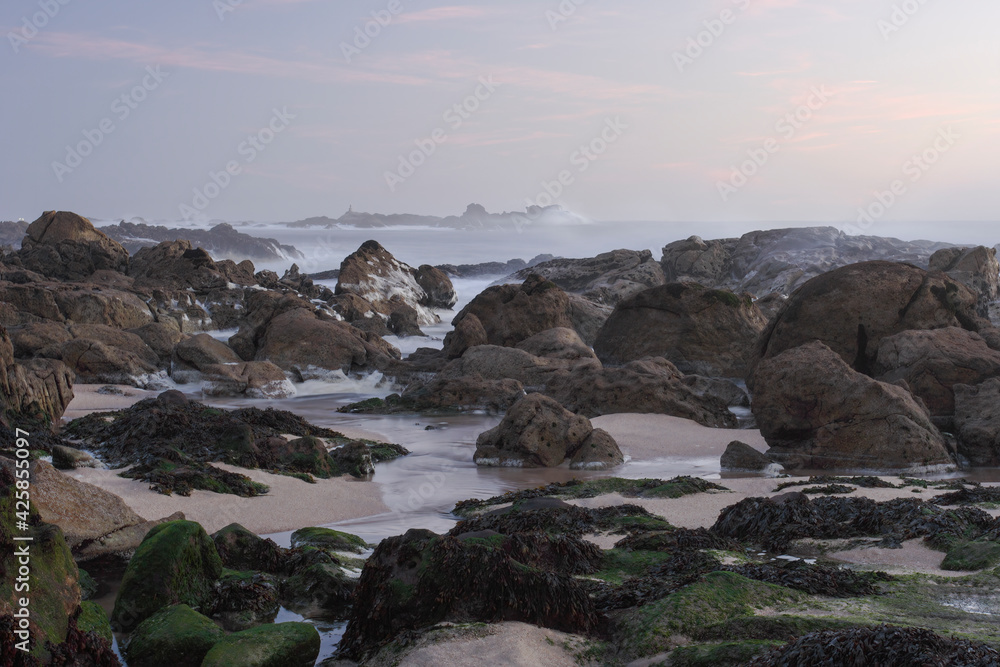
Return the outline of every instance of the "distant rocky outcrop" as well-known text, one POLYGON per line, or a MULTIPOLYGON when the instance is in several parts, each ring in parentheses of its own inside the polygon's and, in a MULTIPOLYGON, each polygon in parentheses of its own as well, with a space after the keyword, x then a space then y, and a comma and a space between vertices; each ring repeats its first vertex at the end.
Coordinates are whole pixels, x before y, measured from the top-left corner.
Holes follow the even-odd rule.
POLYGON ((852 369, 837 353, 818 340, 785 351, 762 362, 753 377, 753 412, 763 435, 771 448, 767 455, 788 468, 845 468, 886 470, 952 464, 952 459, 942 435, 934 425, 926 408, 904 388, 877 381, 852 369))
POLYGON ((370 302, 376 311, 386 316, 390 315, 400 302, 416 310, 419 325, 436 324, 441 319, 430 309, 435 308, 451 308, 458 300, 451 282, 443 272, 428 266, 416 269, 395 259, 385 248, 375 241, 368 241, 342 262, 336 290, 336 294, 352 293, 370 302))
POLYGON ((719 377, 744 377, 754 353, 758 338, 767 325, 767 321, 749 295, 740 296, 724 290, 709 289, 694 283, 673 283, 640 292, 619 303, 599 333, 593 349, 605 364, 619 364, 650 356, 661 356, 671 360, 682 372, 719 377))
POLYGON ((506 280, 520 282, 526 280, 531 274, 537 274, 554 283, 566 291, 579 294, 591 301, 612 306, 646 289, 662 285, 666 282, 662 268, 649 251, 616 250, 585 259, 553 259, 515 273, 506 280))
POLYGON ((457 265, 449 264, 436 266, 441 270, 453 277, 460 278, 473 278, 497 276, 508 276, 524 269, 530 268, 556 258, 551 254, 540 254, 527 261, 520 259, 512 259, 505 262, 489 262, 477 264, 469 264, 457 265))
POLYGON ((556 467, 568 459, 572 469, 607 469, 623 464, 624 458, 616 442, 605 430, 594 429, 589 419, 571 413, 554 400, 539 394, 531 394, 514 404, 499 425, 479 436, 474 459, 478 466, 523 467, 556 467))
POLYGON ((706 241, 696 236, 669 244, 663 248, 662 267, 668 281, 694 281, 706 286, 763 296, 775 292, 787 295, 812 278, 845 265, 874 260, 906 262, 925 267, 933 253, 951 244, 924 241, 906 242, 895 239, 870 236, 850 236, 833 227, 804 227, 751 232, 739 238, 706 241))
POLYGON ((530 205, 524 212, 507 212, 492 214, 479 204, 470 204, 462 215, 442 217, 410 214, 373 214, 350 210, 339 218, 334 219, 326 216, 318 216, 284 224, 293 228, 307 228, 316 227, 330 229, 338 228, 357 229, 382 229, 396 227, 426 227, 467 230, 516 230, 531 226, 563 226, 592 224, 589 220, 557 205, 543 207, 530 205))
POLYGON ((19 249, 22 241, 26 233, 29 223, 22 220, 16 222, 12 221, 0 221, 0 247, 7 247, 14 250, 19 249))
POLYGON ((87 278, 96 271, 108 270, 126 273, 129 265, 129 254, 122 246, 94 227, 89 220, 70 212, 50 211, 45 213, 28 227, 17 256, 24 268, 57 280, 79 281, 87 278))
POLYGON ((101 227, 100 230, 119 243, 133 255, 143 248, 154 246, 160 243, 184 240, 207 251, 214 257, 222 257, 269 261, 267 260, 299 259, 303 257, 302 253, 293 246, 280 244, 276 239, 255 237, 236 230, 233 226, 227 223, 221 223, 207 230, 175 228, 122 221, 116 225, 101 227))

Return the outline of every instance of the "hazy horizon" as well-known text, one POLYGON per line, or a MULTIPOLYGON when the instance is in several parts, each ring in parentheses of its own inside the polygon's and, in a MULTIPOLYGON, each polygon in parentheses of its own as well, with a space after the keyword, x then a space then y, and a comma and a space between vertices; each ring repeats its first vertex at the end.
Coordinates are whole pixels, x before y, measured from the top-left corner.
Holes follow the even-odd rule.
POLYGON ((981 0, 952 3, 847 0, 834 6, 815 0, 720 0, 683 6, 628 0, 611 5, 586 0, 441 3, 391 0, 325 4, 316 0, 180 0, 167 6, 111 0, 96 7, 68 0, 17 0, 0 9, 2 83, 14 94, 2 110, 9 157, 0 168, 0 219, 34 219, 42 210, 63 209, 102 219, 294 220, 319 215, 338 216, 350 206, 367 212, 459 215, 474 200, 494 212, 553 202, 594 220, 639 220, 712 225, 723 220, 735 229, 825 224, 843 227, 869 218, 865 233, 906 227, 936 230, 935 238, 985 233, 961 228, 994 221, 1000 194, 992 181, 994 157, 1000 150, 1000 44, 993 34, 1000 6, 981 0))

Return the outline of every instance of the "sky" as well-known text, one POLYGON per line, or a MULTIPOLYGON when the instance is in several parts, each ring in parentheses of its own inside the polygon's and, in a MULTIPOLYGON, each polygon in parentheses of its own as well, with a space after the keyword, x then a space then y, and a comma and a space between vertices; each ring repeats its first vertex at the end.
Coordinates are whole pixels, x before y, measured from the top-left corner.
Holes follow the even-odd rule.
POLYGON ((558 203, 593 220, 832 224, 876 234, 879 225, 921 221, 930 230, 993 222, 1000 202, 996 178, 1000 141, 1000 4, 993 0, 656 0, 500 0, 451 4, 420 0, 103 0, 6 0, 0 10, 3 160, 0 170, 0 219, 34 219, 44 210, 61 209, 99 218, 287 221, 354 211, 458 215, 473 201, 492 211, 524 209, 529 203, 558 203))

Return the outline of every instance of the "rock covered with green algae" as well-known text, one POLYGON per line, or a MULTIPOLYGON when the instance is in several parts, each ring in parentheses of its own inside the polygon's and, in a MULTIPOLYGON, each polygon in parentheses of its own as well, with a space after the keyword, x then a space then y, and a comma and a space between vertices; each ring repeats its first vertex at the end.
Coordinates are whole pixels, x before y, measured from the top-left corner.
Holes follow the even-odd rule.
POLYGON ((291 547, 310 546, 330 551, 344 552, 360 554, 368 548, 367 543, 362 539, 354 535, 326 528, 308 527, 294 531, 291 536, 291 547))
POLYGON ((587 634, 596 631, 600 622, 592 601, 576 580, 567 575, 528 566, 516 560, 491 540, 462 539, 414 529, 401 536, 386 539, 376 549, 363 571, 350 621, 341 644, 343 657, 358 659, 373 652, 401 632, 425 628, 451 618, 478 621, 518 620, 556 629, 587 634))
POLYGON ((112 615, 112 624, 117 630, 130 631, 161 608, 178 603, 184 603, 196 608, 202 607, 211 601, 215 583, 222 573, 222 562, 212 540, 199 524, 191 521, 175 521, 158 525, 151 530, 137 549, 125 572, 112 615))
POLYGON ((321 649, 320 635, 314 626, 306 623, 279 623, 281 624, 264 625, 227 636, 213 646, 201 663, 201 667, 313 667, 321 649))
POLYGON ((124 654, 131 667, 198 667, 210 649, 225 636, 225 632, 211 620, 184 603, 163 608, 136 626, 124 648, 124 654))
POLYGON ((42 522, 34 507, 30 506, 24 517, 28 528, 18 527, 17 487, 14 472, 10 467, 0 466, 0 635, 5 639, 0 644, 0 664, 29 666, 51 661, 56 664, 77 664, 118 665, 117 661, 92 609, 81 609, 81 593, 78 570, 69 547, 59 527, 42 522), (30 617, 27 638, 16 634, 22 627, 15 615, 22 609, 18 604, 22 596, 29 600, 30 617), (21 574, 20 550, 26 547, 30 558, 30 573, 25 576, 21 574), (27 641, 28 654, 16 646, 23 641, 27 641), (15 536, 32 538, 31 542, 15 541, 15 536))

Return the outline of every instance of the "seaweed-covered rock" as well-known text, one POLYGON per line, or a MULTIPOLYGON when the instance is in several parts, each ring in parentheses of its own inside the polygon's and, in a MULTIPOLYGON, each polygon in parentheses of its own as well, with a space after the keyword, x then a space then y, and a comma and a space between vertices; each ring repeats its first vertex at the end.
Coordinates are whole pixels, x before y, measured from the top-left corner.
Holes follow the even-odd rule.
POLYGON ((545 467, 559 466, 567 458, 572 459, 574 467, 586 467, 590 465, 609 467, 623 463, 622 455, 612 437, 602 430, 594 437, 595 432, 589 420, 569 412, 552 399, 539 394, 531 394, 516 403, 496 428, 479 435, 474 461, 482 466, 545 467))
POLYGON ((143 621, 133 630, 123 651, 130 667, 199 667, 208 651, 225 636, 223 630, 207 617, 195 611, 186 604, 176 604, 162 609, 143 621))
POLYGON ((202 667, 313 667, 321 648, 321 640, 318 632, 314 626, 307 623, 279 623, 281 624, 264 625, 229 635, 213 646, 202 663, 202 667))
POLYGON ((119 631, 130 631, 143 621, 164 607, 174 604, 182 603, 198 608, 210 603, 214 589, 214 583, 222 573, 222 563, 212 540, 199 524, 188 521, 173 521, 154 527, 136 550, 123 577, 112 616, 112 623, 119 631))
POLYGON ((599 620, 592 601, 575 579, 569 576, 525 566, 503 551, 484 542, 437 535, 425 530, 410 530, 404 535, 386 539, 378 546, 364 568, 351 617, 340 648, 341 654, 350 659, 360 659, 404 631, 420 629, 448 619, 485 622, 501 620, 517 620, 570 632, 589 633, 597 629, 599 620))
POLYGON ((331 551, 361 554, 368 548, 367 543, 358 536, 326 528, 312 527, 306 527, 293 532, 290 539, 293 548, 309 546, 331 551))
POLYGON ((357 580, 347 577, 337 564, 316 564, 298 570, 281 584, 279 591, 282 605, 308 618, 319 617, 329 617, 343 614, 351 602, 351 597, 357 585, 357 580))
POLYGON ((961 639, 947 639, 923 628, 904 628, 882 625, 875 627, 859 627, 842 630, 811 633, 798 638, 781 647, 757 657, 748 663, 748 667, 796 667, 802 665, 878 665, 882 667, 911 667, 915 665, 947 665, 951 667, 982 667, 1000 664, 1000 653, 988 645, 961 639))
POLYGON ((278 589, 272 578, 265 574, 255 573, 248 575, 244 573, 236 573, 223 576, 216 584, 209 614, 213 620, 217 620, 227 631, 241 631, 265 623, 273 623, 279 611, 278 589))
POLYGON ((976 571, 994 567, 1000 563, 1000 542, 992 540, 977 540, 973 541, 960 541, 950 548, 941 564, 941 568, 945 570, 968 571, 976 571))
POLYGON ((235 523, 222 528, 211 536, 223 565, 231 570, 249 570, 273 573, 282 572, 285 566, 286 550, 281 548, 272 540, 259 537, 241 525, 235 523))
POLYGON ((901 469, 953 463, 943 438, 925 409, 903 388, 876 381, 854 370, 839 356, 822 342, 814 341, 763 361, 755 371, 753 412, 763 435, 771 447, 767 456, 788 467, 901 469))

